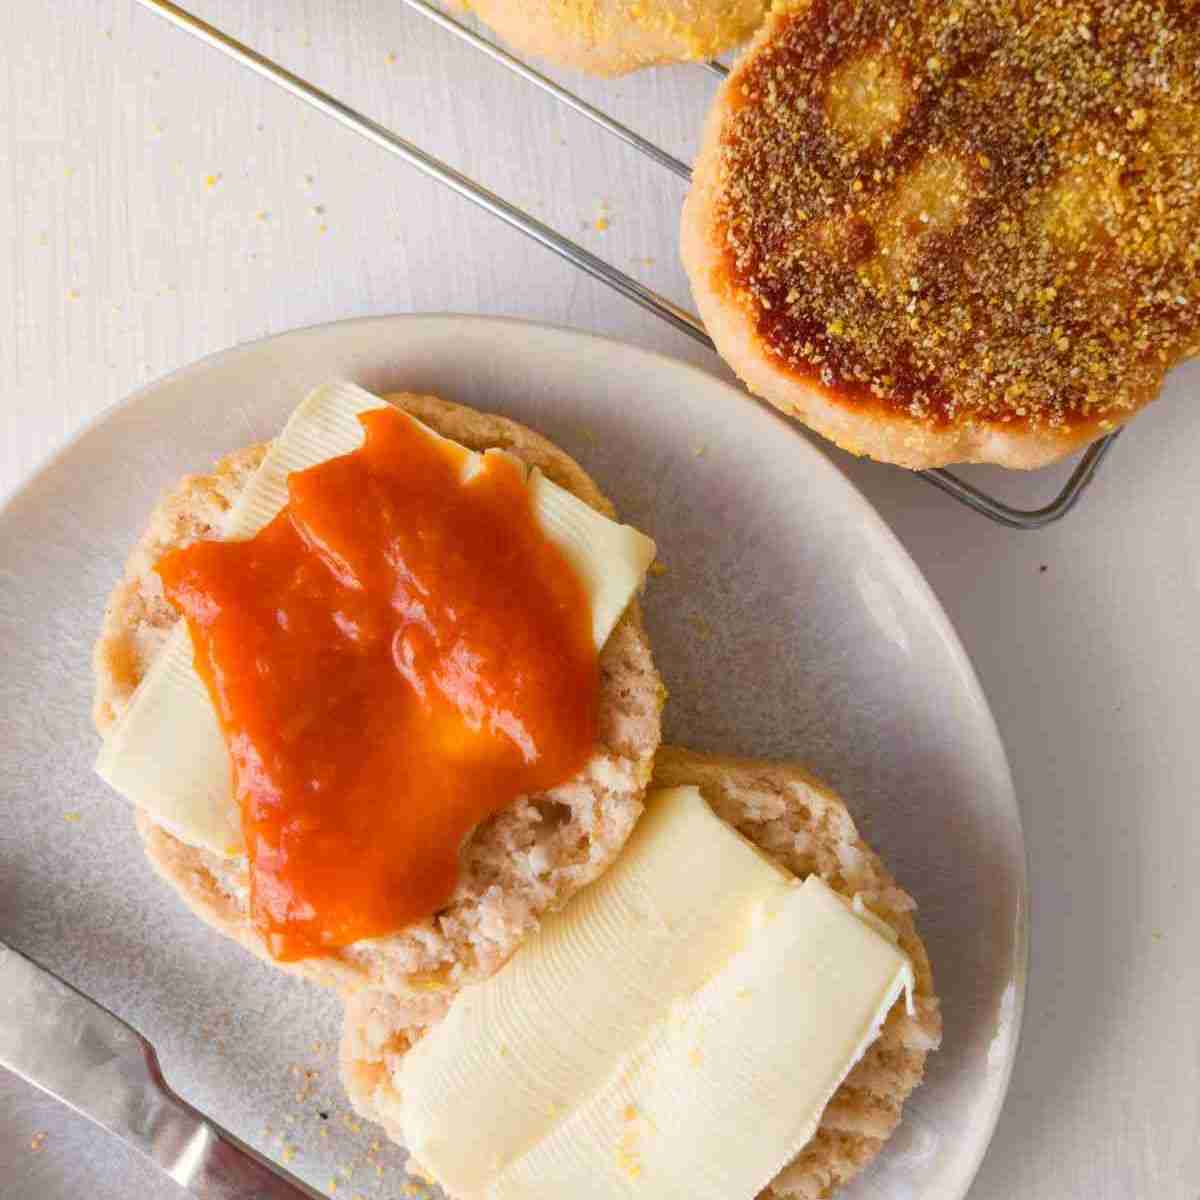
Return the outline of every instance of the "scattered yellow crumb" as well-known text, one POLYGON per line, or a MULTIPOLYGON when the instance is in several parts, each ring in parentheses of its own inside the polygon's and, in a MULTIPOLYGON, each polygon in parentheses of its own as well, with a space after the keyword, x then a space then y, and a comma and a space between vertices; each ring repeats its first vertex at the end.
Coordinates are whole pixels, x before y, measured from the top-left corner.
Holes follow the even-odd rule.
POLYGON ((631 1180, 638 1179, 642 1170, 637 1148, 640 1131, 638 1124, 633 1123, 638 1115, 636 1107, 631 1103, 624 1111, 625 1118, 628 1123, 617 1142, 615 1157, 617 1167, 631 1180))
POLYGON ((34 1134, 30 1141, 30 1150, 35 1153, 41 1152, 48 1136, 46 1131, 41 1131, 34 1134))
POLYGON ((596 218, 593 224, 594 229, 598 232, 605 232, 609 227, 609 220, 604 215, 596 218))
POLYGON ((268 221, 271 214, 266 210, 259 210, 256 214, 256 218, 260 223, 264 223, 268 221))
POLYGON ((81 821, 81 814, 77 812, 68 812, 64 814, 64 819, 68 822, 74 823, 81 821))
POLYGON ((688 1056, 690 1064, 694 1067, 699 1067, 703 1062, 703 1055, 701 1051, 698 1047, 693 1047, 690 1051, 688 1056))
POLYGON ((413 990, 421 992, 442 992, 449 986, 449 980, 445 967, 430 971, 417 973, 408 978, 407 985, 413 990))
POLYGON ((321 223, 318 228, 318 233, 323 235, 327 233, 328 229, 327 224, 321 223))
POLYGON ((295 1147, 289 1145, 284 1147, 281 1153, 281 1161, 285 1163, 289 1163, 294 1159, 297 1152, 295 1147))
POLYGON ((707 454, 708 448, 707 443, 700 443, 695 446, 693 451, 695 458, 702 458, 707 454))
POLYGON ((615 1158, 617 1167, 631 1180, 635 1180, 640 1176, 642 1168, 637 1155, 631 1146, 625 1144, 626 1139, 622 1139, 622 1143, 617 1146, 615 1158))
POLYGON ((388 64, 395 64, 397 60, 397 55, 393 52, 389 51, 386 56, 386 60, 388 64))
POLYGON ((219 174, 209 174, 205 180, 205 187, 210 190, 216 188, 222 181, 222 176, 219 174))
POLYGON ((67 299, 71 301, 75 301, 79 300, 81 294, 77 288, 69 288, 66 293, 67 299))

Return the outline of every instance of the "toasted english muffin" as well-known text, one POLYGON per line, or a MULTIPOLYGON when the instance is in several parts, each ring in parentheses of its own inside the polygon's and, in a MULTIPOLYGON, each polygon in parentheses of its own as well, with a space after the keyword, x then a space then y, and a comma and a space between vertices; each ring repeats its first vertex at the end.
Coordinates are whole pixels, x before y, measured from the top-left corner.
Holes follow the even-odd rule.
POLYGON ((717 348, 751 390, 853 453, 916 468, 973 460, 1029 469, 1046 464, 1119 427, 1158 394, 1167 369, 1200 348, 1200 9, 1163 0, 1000 0, 782 0, 716 95, 682 216, 681 253, 698 306, 717 348))
POLYGON ((768 0, 470 0, 469 7, 507 42, 523 53, 535 55, 557 64, 602 76, 618 76, 643 67, 713 58, 747 41, 760 25, 769 6, 768 0))
MULTIPOLYGON (((899 1121, 903 1103, 922 1078, 927 1054, 941 1043, 941 1019, 929 961, 913 920, 914 903, 861 838, 842 800, 796 765, 710 756, 668 746, 658 751, 652 787, 697 786, 717 814, 799 877, 816 873, 844 897, 856 895, 894 930, 915 968, 915 1015, 909 1016, 902 999, 891 1009, 880 1036, 842 1084, 824 1112, 818 1133, 767 1189, 766 1195, 818 1200, 848 1180, 874 1158, 899 1121)), ((454 988, 403 992, 363 989, 347 1001, 340 1055, 342 1078, 353 1105, 364 1117, 379 1122, 391 1137, 402 1144, 401 1099, 394 1080, 405 1052, 447 1012, 454 988)))
MULTIPOLYGON (((355 943, 331 955, 281 965, 271 958, 248 913, 249 878, 246 858, 224 859, 181 842, 139 810, 136 823, 151 863, 199 917, 273 964, 346 992, 367 985, 398 989, 436 982, 451 986, 490 975, 537 926, 540 914, 558 907, 610 865, 642 813, 643 797, 660 737, 660 717, 664 694, 635 601, 631 604, 600 653, 599 739, 587 767, 575 778, 543 794, 522 797, 481 825, 462 848, 459 884, 450 902, 431 918, 387 936, 355 943)), ((154 565, 168 550, 214 535, 222 518, 261 461, 267 447, 260 445, 231 454, 206 475, 187 476, 159 502, 108 603, 95 653, 95 723, 102 736, 118 719, 179 616, 164 596, 154 565)), ((386 398, 443 435, 473 449, 504 448, 598 510, 610 515, 613 509, 581 467, 543 437, 514 422, 426 396, 404 394, 386 398)))

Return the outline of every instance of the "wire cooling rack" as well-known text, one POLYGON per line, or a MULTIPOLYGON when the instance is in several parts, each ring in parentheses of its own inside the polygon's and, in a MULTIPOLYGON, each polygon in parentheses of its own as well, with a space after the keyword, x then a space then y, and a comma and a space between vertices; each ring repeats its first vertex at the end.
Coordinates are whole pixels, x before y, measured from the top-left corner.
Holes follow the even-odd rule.
MULTIPOLYGON (((709 349, 716 350, 699 318, 439 159, 169 0, 138 0, 146 7, 267 79, 486 210, 709 349)), ((408 7, 663 167, 686 180, 691 178, 688 165, 424 0, 402 0, 408 7)), ((1040 509, 1015 508, 942 468, 918 472, 919 476, 973 510, 1007 527, 1026 530, 1039 529, 1062 518, 1073 508, 1121 431, 1116 431, 1090 445, 1057 495, 1040 509)), ((715 61, 698 67, 724 77, 728 69, 715 61)))

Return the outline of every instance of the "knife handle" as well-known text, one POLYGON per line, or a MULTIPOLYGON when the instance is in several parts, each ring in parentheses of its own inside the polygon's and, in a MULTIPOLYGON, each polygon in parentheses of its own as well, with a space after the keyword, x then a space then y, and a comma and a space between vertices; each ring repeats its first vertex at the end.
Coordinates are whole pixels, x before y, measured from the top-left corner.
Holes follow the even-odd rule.
POLYGON ((142 1152, 175 1180, 203 1200, 325 1200, 321 1194, 250 1148, 178 1096, 165 1081, 153 1045, 120 1018, 14 949, 0 941, 0 1071, 11 1070, 142 1152))
POLYGON ((205 1121, 203 1135, 194 1141, 198 1153, 181 1173, 182 1161, 171 1175, 195 1195, 205 1200, 323 1200, 324 1195, 308 1186, 281 1167, 268 1161, 227 1132, 205 1121))
POLYGON ((177 1096, 164 1081, 153 1047, 142 1041, 146 1069, 160 1100, 145 1127, 145 1137, 135 1144, 178 1183, 202 1200, 325 1200, 324 1193, 311 1188, 281 1166, 270 1161, 177 1096))

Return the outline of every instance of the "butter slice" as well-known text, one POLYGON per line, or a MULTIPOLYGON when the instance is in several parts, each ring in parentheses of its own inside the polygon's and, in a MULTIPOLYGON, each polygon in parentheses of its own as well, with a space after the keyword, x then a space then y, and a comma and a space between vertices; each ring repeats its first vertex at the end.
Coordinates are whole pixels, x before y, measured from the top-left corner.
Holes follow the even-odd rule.
MULTIPOLYGON (((228 858, 245 853, 239 809, 231 785, 229 758, 206 687, 194 669, 192 643, 184 621, 179 623, 150 667, 127 708, 104 741, 95 765, 99 775, 178 839, 228 858)), ((533 506, 544 531, 562 550, 586 587, 591 604, 596 647, 601 649, 643 579, 656 551, 652 541, 636 530, 609 520, 534 470, 529 476, 533 506)), ((221 536, 232 539, 251 537, 272 520, 287 502, 288 475, 358 449, 364 440, 359 414, 388 405, 382 399, 352 384, 338 383, 317 388, 299 405, 226 517, 221 536)), ((475 470, 481 456, 471 453, 463 477, 475 470)), ((430 437, 446 440, 422 426, 430 437)))
POLYGON ((914 981, 909 958, 815 876, 800 884, 713 815, 694 788, 655 794, 621 860, 559 913, 492 979, 459 993, 446 1018, 410 1050, 399 1067, 400 1122, 414 1159, 459 1200, 479 1198, 750 1200, 809 1142, 833 1093, 875 1039, 891 1006, 914 981))

